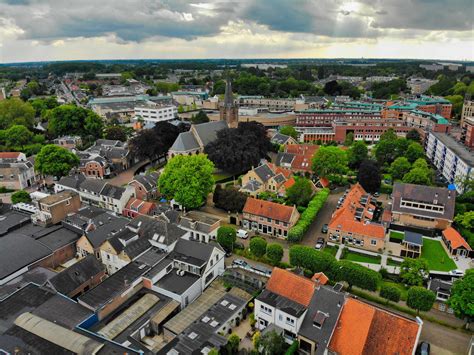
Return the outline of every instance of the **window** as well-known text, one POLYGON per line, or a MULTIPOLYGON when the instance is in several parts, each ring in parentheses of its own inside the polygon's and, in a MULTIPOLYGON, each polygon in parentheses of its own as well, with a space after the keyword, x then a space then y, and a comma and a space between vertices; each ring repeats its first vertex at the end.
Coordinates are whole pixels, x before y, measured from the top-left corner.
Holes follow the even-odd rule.
POLYGON ((377 245, 377 240, 372 239, 371 241, 371 245, 377 245))
POLYGON ((272 309, 264 305, 262 305, 261 308, 262 312, 266 313, 270 315, 272 314, 272 309))
POLYGON ((294 325, 295 321, 295 320, 289 317, 286 317, 286 323, 290 325, 294 325))

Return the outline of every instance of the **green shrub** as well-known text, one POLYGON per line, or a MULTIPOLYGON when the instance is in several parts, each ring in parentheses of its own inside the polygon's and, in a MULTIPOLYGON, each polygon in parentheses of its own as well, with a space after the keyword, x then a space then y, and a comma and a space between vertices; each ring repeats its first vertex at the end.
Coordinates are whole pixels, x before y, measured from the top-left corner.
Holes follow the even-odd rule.
POLYGON ((287 350, 285 353, 285 355, 292 355, 296 354, 297 350, 298 350, 299 344, 297 340, 295 340, 287 350))
POLYGON ((252 254, 259 258, 264 256, 266 252, 267 244, 266 240, 260 237, 255 237, 251 239, 250 244, 250 250, 252 254))
POLYGON ((266 248, 266 255, 269 260, 272 264, 273 265, 278 265, 283 257, 284 253, 283 247, 279 244, 275 243, 271 244, 268 244, 266 248))
POLYGON ((20 191, 17 191, 11 195, 11 202, 14 204, 24 202, 24 203, 31 202, 31 198, 29 193, 27 191, 23 190, 18 190, 20 191))
POLYGON ((310 247, 299 245, 294 245, 289 249, 290 264, 294 266, 298 266, 311 271, 312 274, 319 272, 323 272, 331 274, 337 263, 335 258, 332 255, 318 251, 310 247))
POLYGON ((297 242, 301 240, 306 232, 309 228, 316 217, 319 211, 323 206, 327 199, 329 195, 329 189, 325 188, 318 192, 309 203, 305 211, 301 215, 296 225, 289 230, 288 237, 289 242, 297 242))
POLYGON ((380 290, 380 296, 388 301, 398 302, 399 301, 401 296, 401 293, 400 289, 395 286, 388 284, 383 284, 380 290))

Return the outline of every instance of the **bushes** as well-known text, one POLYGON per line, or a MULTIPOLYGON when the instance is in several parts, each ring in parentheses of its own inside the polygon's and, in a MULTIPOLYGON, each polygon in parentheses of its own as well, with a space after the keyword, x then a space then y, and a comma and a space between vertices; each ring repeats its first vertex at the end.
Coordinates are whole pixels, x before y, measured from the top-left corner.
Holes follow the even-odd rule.
POLYGON ((301 215, 296 225, 291 228, 288 234, 288 241, 292 242, 296 242, 300 241, 316 217, 319 211, 322 207, 326 201, 329 195, 329 189, 325 188, 318 192, 309 203, 307 208, 301 215))
POLYGON ((31 198, 29 193, 27 191, 23 190, 19 190, 19 191, 14 192, 11 197, 11 202, 14 204, 24 202, 24 203, 31 202, 31 198))
POLYGON ((388 284, 383 284, 380 290, 380 296, 385 299, 387 300, 387 304, 389 301, 398 302, 400 299, 401 295, 401 291, 395 286, 388 284))
POLYGON ((251 239, 250 244, 250 250, 252 254, 259 258, 264 256, 266 252, 267 244, 266 240, 260 237, 255 237, 251 239))
POLYGON ((428 290, 421 286, 413 286, 408 290, 407 299, 407 306, 417 311, 418 315, 420 311, 425 311, 425 312, 429 311, 432 307, 436 297, 435 293, 429 290, 428 290))
POLYGON ((296 354, 299 346, 299 344, 297 340, 295 340, 287 350, 285 353, 285 355, 292 355, 296 354))
POLYGON ((266 248, 266 253, 267 257, 273 266, 274 265, 278 265, 280 262, 284 254, 283 247, 279 244, 273 243, 275 244, 268 244, 266 248))
POLYGON ((228 252, 233 250, 233 246, 236 240, 236 232, 234 228, 227 226, 220 226, 217 232, 217 242, 228 252))
POLYGON ((361 265, 347 261, 337 261, 331 254, 320 252, 310 247, 298 245, 291 246, 289 253, 290 263, 294 266, 298 266, 310 270, 312 274, 319 272, 324 272, 332 281, 344 281, 348 283, 350 287, 355 286, 372 291, 376 290, 381 278, 379 273, 361 265))

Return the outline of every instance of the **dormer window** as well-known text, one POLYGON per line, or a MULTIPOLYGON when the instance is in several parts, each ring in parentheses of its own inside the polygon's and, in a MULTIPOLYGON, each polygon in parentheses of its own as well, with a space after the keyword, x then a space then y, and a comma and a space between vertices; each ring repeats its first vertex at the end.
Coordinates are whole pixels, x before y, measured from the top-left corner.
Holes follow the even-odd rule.
POLYGON ((313 326, 318 327, 316 328, 321 329, 323 325, 325 320, 328 316, 328 314, 326 314, 320 311, 318 311, 314 317, 313 320, 313 326))

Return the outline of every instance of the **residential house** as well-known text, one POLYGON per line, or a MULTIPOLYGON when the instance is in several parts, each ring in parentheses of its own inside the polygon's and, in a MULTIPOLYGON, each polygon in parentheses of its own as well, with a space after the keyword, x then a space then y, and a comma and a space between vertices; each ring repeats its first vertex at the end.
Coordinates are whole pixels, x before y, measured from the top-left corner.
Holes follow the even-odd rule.
POLYGON ((299 143, 293 138, 293 137, 279 133, 278 132, 274 134, 271 139, 271 143, 281 145, 295 145, 299 143))
POLYGON ((410 355, 414 354, 421 334, 422 323, 382 309, 353 298, 347 297, 332 335, 327 347, 328 353, 341 354, 391 354, 410 355))
POLYGON ((305 173, 312 174, 312 158, 316 152, 319 148, 319 146, 310 144, 290 144, 285 146, 284 152, 278 152, 276 159, 276 165, 284 168, 289 169, 294 173, 305 173))
POLYGON ((10 189, 17 190, 25 189, 25 188, 33 186, 38 180, 37 176, 34 169, 34 164, 31 159, 27 159, 24 153, 16 152, 0 152, 0 186, 10 189))
POLYGON ((201 153, 204 151, 204 147, 209 143, 217 139, 217 132, 228 127, 227 121, 219 120, 221 121, 216 121, 192 125, 189 131, 180 133, 169 150, 168 154, 169 158, 173 157, 176 155, 191 155, 201 153))
POLYGON ((259 166, 247 172, 242 178, 242 186, 239 190, 254 197, 263 192, 270 192, 275 194, 284 196, 286 193, 286 189, 292 186, 295 181, 290 170, 273 165, 275 164, 265 162, 259 166))
POLYGON ((361 185, 357 183, 346 193, 339 207, 333 214, 328 226, 328 232, 329 240, 351 245, 364 249, 372 251, 379 251, 383 249, 385 244, 385 227, 380 223, 374 220, 374 213, 376 209, 376 205, 373 197, 365 191, 361 185))
POLYGON ((144 277, 144 286, 158 293, 163 294, 180 303, 181 308, 185 308, 203 293, 203 292, 216 278, 224 273, 225 267, 224 263, 225 253, 223 249, 216 243, 210 243, 206 244, 188 240, 181 238, 176 243, 173 250, 162 258, 144 277))
POLYGON ((96 259, 94 255, 88 255, 71 266, 57 274, 57 275, 48 280, 47 285, 55 291, 67 296, 67 297, 74 298, 86 292, 100 283, 105 279, 105 270, 100 261, 96 259))
POLYGON ((428 289, 435 293, 436 297, 435 301, 433 305, 433 308, 443 312, 446 312, 452 314, 454 313, 453 309, 447 306, 446 302, 449 298, 451 294, 452 282, 447 281, 435 278, 428 281, 427 289, 428 289))
POLYGON ((77 147, 82 145, 82 140, 80 136, 63 136, 55 139, 53 141, 54 144, 70 150, 76 149, 77 147))
POLYGON ((413 258, 417 258, 421 256, 422 249, 423 245, 423 236, 419 233, 409 231, 405 231, 403 239, 401 243, 401 247, 400 256, 405 257, 413 258))
POLYGON ((254 310, 255 314, 256 325, 258 329, 263 330, 269 326, 274 325, 283 330, 283 335, 286 341, 290 343, 296 339, 299 331, 311 302, 316 287, 316 283, 302 276, 297 275, 289 271, 275 267, 264 291, 255 299, 255 306, 254 310))
POLYGON ((135 190, 134 194, 136 198, 146 201, 152 200, 158 198, 158 186, 157 184, 159 176, 159 173, 153 172, 149 174, 143 174, 134 176, 133 180, 129 181, 129 185, 133 186, 135 190))
POLYGON ((311 355, 318 354, 324 354, 327 348, 335 329, 345 302, 345 294, 339 291, 341 285, 337 284, 333 287, 318 286, 314 292, 310 302, 305 316, 298 333, 299 349, 299 353, 311 355))
POLYGON ((221 220, 213 215, 198 211, 189 211, 180 216, 178 223, 179 227, 189 232, 188 236, 190 240, 194 240, 199 241, 204 243, 208 243, 211 241, 215 241, 217 237, 217 232, 221 224, 220 222, 221 220))
POLYGON ((86 179, 84 175, 81 173, 76 173, 71 175, 62 177, 59 181, 55 183, 54 188, 54 192, 57 193, 62 191, 67 190, 79 191, 80 184, 86 179))
POLYGON ((250 197, 249 196, 243 209, 242 218, 242 227, 249 230, 257 231, 261 233, 282 238, 287 238, 289 229, 295 225, 298 220, 300 215, 295 206, 287 206, 264 200, 260 200, 250 197))
POLYGON ((442 187, 435 187, 402 183, 396 182, 394 185, 392 195, 392 223, 396 225, 417 228, 421 230, 444 230, 451 226, 454 216, 454 212, 456 192, 442 187))
POLYGON ((156 209, 156 204, 152 202, 148 202, 143 200, 132 197, 127 203, 127 204, 123 210, 122 214, 126 217, 135 218, 140 215, 153 215, 156 209))
POLYGON ((79 193, 83 202, 112 211, 121 215, 128 202, 133 195, 134 191, 133 187, 128 185, 124 187, 112 185, 100 180, 89 180, 87 179, 81 183, 79 187, 79 193))
POLYGON ((450 227, 442 231, 442 238, 450 254, 454 256, 469 257, 472 251, 472 249, 465 239, 463 238, 457 230, 452 227, 450 227))
POLYGON ((33 223, 44 226, 45 227, 60 223, 68 214, 76 212, 80 209, 81 205, 79 194, 74 191, 64 191, 59 193, 42 198, 35 202, 38 208, 38 212, 32 215, 32 219, 33 223))

